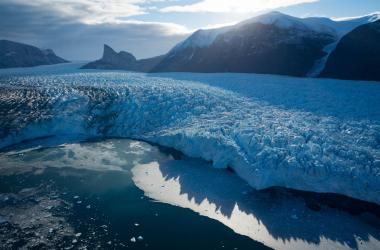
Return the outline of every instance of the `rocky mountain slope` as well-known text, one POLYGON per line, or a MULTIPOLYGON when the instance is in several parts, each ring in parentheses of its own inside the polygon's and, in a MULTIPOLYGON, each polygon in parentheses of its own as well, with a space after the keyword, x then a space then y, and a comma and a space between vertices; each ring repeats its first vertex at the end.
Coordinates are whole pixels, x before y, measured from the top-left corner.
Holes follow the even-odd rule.
POLYGON ((55 64, 69 62, 59 57, 50 49, 42 50, 36 47, 29 45, 15 42, 7 40, 0 40, 0 68, 26 67, 30 67, 34 66, 43 65, 55 64))
POLYGON ((342 79, 361 80, 371 80, 380 81, 380 21, 376 21, 376 22, 363 25, 355 29, 343 37, 337 45, 336 49, 331 54, 321 75, 321 77, 325 77, 342 79))

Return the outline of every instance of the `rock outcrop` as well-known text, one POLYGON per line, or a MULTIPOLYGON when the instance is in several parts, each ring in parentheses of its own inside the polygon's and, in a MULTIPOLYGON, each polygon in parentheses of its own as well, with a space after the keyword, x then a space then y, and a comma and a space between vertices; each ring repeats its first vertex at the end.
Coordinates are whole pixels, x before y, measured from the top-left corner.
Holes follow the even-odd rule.
POLYGON ((104 44, 104 49, 102 58, 93 62, 91 62, 83 66, 82 69, 101 69, 118 70, 122 70, 142 72, 148 72, 158 64, 162 60, 163 56, 156 57, 147 59, 138 60, 130 53, 123 51, 118 53, 113 50, 110 46, 104 44))

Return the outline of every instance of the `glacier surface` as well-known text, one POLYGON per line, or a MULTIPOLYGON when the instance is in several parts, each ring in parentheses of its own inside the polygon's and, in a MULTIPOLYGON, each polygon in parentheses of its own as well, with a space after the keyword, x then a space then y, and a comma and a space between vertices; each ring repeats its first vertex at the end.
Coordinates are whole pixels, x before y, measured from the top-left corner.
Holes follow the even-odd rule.
POLYGON ((79 71, 74 68, 79 65, 69 65, 22 70, 0 70, 0 148, 5 148, 14 144, 42 137, 79 140, 97 137, 126 137, 143 140, 174 148, 192 157, 198 157, 211 161, 216 168, 231 167, 239 176, 256 189, 278 186, 309 191, 337 193, 380 204, 380 83, 308 79, 247 74, 146 74, 121 72, 79 71))

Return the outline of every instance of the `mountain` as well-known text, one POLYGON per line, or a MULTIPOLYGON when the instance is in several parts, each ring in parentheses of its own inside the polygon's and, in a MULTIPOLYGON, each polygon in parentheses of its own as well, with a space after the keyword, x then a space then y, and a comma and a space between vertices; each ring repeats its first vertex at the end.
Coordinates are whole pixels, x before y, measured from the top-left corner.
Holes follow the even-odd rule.
POLYGON ((335 51, 342 38, 359 26, 375 22, 380 19, 380 12, 360 17, 341 20, 335 20, 323 17, 298 18, 278 12, 272 12, 243 21, 235 25, 215 29, 199 30, 195 32, 182 42, 178 44, 165 55, 149 59, 137 60, 132 54, 125 52, 117 53, 105 45, 103 59, 87 64, 83 68, 112 69, 122 69, 131 71, 150 72, 226 72, 249 73, 276 74, 306 77, 317 77, 321 75, 331 54, 335 51))
POLYGON ((317 29, 304 23, 301 19, 282 14, 278 12, 271 12, 271 13, 248 20, 234 26, 215 30, 197 31, 185 41, 168 53, 164 60, 153 69, 154 72, 175 71, 206 72, 233 72, 278 74, 298 76, 304 76, 313 65, 316 60, 324 56, 323 48, 336 40, 336 35, 333 29, 319 27, 317 29))
POLYGON ((41 65, 45 65, 62 63, 69 62, 65 60, 55 55, 55 54, 51 49, 43 50, 33 46, 15 42, 7 40, 0 40, 0 68, 25 67, 29 67, 41 65))
POLYGON ((160 56, 147 59, 138 60, 130 53, 122 51, 118 53, 113 50, 110 46, 104 44, 104 49, 102 58, 93 62, 91 62, 83 66, 82 69, 107 69, 122 70, 142 72, 148 72, 158 64, 163 58, 163 56, 160 56))
POLYGON ((256 73, 277 74, 297 76, 318 76, 324 68, 330 53, 335 50, 336 45, 343 36, 360 25, 370 23, 380 19, 380 12, 361 17, 342 20, 337 20, 321 17, 297 18, 277 12, 271 12, 250 19, 233 26, 207 30, 198 30, 187 39, 173 48, 160 63, 152 70, 156 72, 175 71, 194 72, 237 72, 256 73))
POLYGON ((360 26, 347 34, 340 40, 335 49, 328 58, 326 65, 320 76, 332 78, 356 80, 369 80, 380 81, 380 20, 378 21, 360 26))

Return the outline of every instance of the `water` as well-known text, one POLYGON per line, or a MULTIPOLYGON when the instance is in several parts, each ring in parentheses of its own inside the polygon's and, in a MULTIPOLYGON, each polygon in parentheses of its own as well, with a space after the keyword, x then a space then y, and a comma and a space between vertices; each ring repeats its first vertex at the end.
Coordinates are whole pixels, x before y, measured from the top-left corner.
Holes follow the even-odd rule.
MULTIPOLYGON (((18 237, 32 228, 37 231, 41 228, 53 228, 52 234, 45 231, 46 240, 41 240, 42 249, 68 247, 95 249, 252 249, 270 249, 242 235, 235 234, 232 230, 218 222, 198 215, 190 210, 157 202, 145 196, 143 192, 134 185, 132 180, 131 167, 146 161, 151 162, 174 161, 172 157, 145 143, 127 140, 109 140, 101 142, 92 142, 37 149, 21 153, 17 150, 0 155, 2 164, 1 165, 0 190, 2 201, 0 201, 0 214, 16 225, 18 220, 4 213, 10 208, 23 214, 39 200, 62 200, 61 204, 55 205, 48 211, 54 211, 52 217, 56 216, 63 219, 63 229, 49 222, 37 226, 32 222, 24 221, 27 225, 21 225, 23 229, 12 237, 11 230, 3 232, 2 245, 11 247, 5 243, 14 237, 16 242, 21 241, 18 237), (31 189, 26 199, 33 200, 33 204, 28 204, 25 199, 18 202, 4 201, 4 197, 21 196, 25 189, 31 189), (62 242, 51 242, 48 237, 57 237, 67 231, 71 233, 62 237, 62 242), (136 237, 136 243, 131 242, 132 237, 136 237), (93 151, 94 155, 89 155, 88 151, 93 151), (80 237, 75 237, 77 233, 81 233, 80 237), (138 240, 139 236, 143 236, 143 240, 138 240), (92 157, 98 155, 97 159, 92 157)), ((43 223, 44 215, 39 215, 37 210, 35 218, 43 223)), ((37 236, 24 236, 25 240, 32 241, 37 236)), ((20 216, 15 213, 14 217, 20 216)), ((43 232, 39 234, 44 236, 43 232)))
MULTIPOLYGON (((91 249, 268 249, 376 249, 380 243, 380 214, 376 214, 378 208, 365 205, 354 214, 346 208, 333 208, 313 194, 301 194, 282 189, 255 191, 231 171, 214 169, 210 164, 202 160, 189 158, 176 151, 151 145, 144 142, 125 139, 114 139, 54 145, 50 138, 16 146, 0 154, 0 216, 8 222, 0 224, 2 246, 10 249, 15 246, 38 247, 42 249, 60 248, 91 249), (137 242, 130 242, 134 236, 137 242)), ((354 201, 350 206, 360 202, 354 201)))
POLYGON ((294 249, 380 249, 380 210, 378 205, 324 192, 336 192, 369 201, 378 201, 379 179, 380 85, 374 83, 290 78, 286 77, 237 74, 158 74, 152 75, 121 72, 81 71, 75 69, 80 65, 70 64, 23 69, 8 69, 0 72, 0 241, 3 248, 46 249, 121 249, 125 248, 146 249, 294 249), (284 186, 323 193, 300 192, 277 187, 258 191, 254 188, 264 188, 272 186, 284 186), (180 150, 188 156, 174 150, 146 143, 140 140, 156 143, 180 150))

